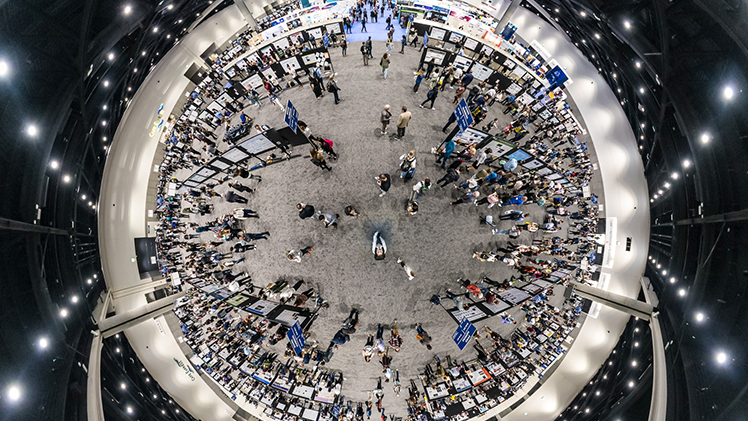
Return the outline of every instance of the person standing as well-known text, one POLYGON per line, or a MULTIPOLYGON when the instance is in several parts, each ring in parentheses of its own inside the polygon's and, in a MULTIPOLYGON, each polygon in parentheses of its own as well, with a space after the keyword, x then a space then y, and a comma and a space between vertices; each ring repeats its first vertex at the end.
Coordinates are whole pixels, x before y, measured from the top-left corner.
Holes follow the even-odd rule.
POLYGON ((414 78, 415 84, 413 90, 414 93, 417 93, 421 83, 425 77, 425 73, 424 69, 420 68, 418 69, 414 78))
POLYGON ((430 101, 431 102, 430 107, 433 110, 435 110, 434 105, 434 103, 437 97, 439 92, 438 87, 435 86, 427 92, 427 97, 419 106, 420 108, 424 108, 424 104, 425 104, 430 101))
POLYGON ((299 216, 301 219, 305 219, 310 217, 316 215, 315 208, 311 205, 303 203, 298 203, 296 206, 299 211, 299 216))
POLYGON ((416 328, 417 333, 416 338, 424 345, 425 345, 428 350, 432 350, 431 342, 431 338, 429 334, 423 329, 420 323, 419 323, 416 328))
POLYGON ((390 105, 386 104, 383 109, 380 116, 380 121, 382 125, 381 130, 381 134, 386 136, 387 132, 387 127, 390 122, 392 115, 390 111, 390 105))
POLYGON ((301 262, 301 259, 303 255, 310 255, 311 253, 309 252, 313 251, 313 249, 312 247, 306 247, 300 250, 291 250, 287 251, 286 256, 288 260, 297 262, 301 262))
POLYGON ((339 218, 339 214, 338 214, 321 213, 318 217, 319 220, 324 222, 326 228, 331 226, 335 229, 337 229, 337 219, 339 218))
POLYGON ((456 146, 453 139, 451 139, 445 143, 443 153, 437 158, 436 163, 437 164, 441 163, 441 166, 444 170, 447 160, 455 150, 456 146))
POLYGON ((448 183, 458 182, 460 175, 460 170, 455 168, 449 168, 446 173, 441 179, 437 180, 437 184, 441 187, 445 187, 448 183))
POLYGON ((391 38, 388 38, 386 42, 387 54, 391 54, 391 50, 392 46, 393 43, 391 38))
POLYGON ((303 85, 300 80, 296 71, 289 65, 287 65, 287 73, 286 71, 287 76, 293 79, 298 85, 298 87, 302 87, 303 85))
POLYGON ((415 172, 416 162, 415 150, 410 150, 407 154, 403 154, 400 158, 401 162, 399 167, 401 172, 400 178, 402 178, 406 181, 410 180, 413 176, 415 172))
POLYGON ((407 107, 403 106, 397 122, 397 134, 398 138, 402 138, 405 134, 405 130, 408 125, 412 115, 408 110, 407 112, 407 107))
POLYGON ((226 201, 230 203, 239 203, 244 204, 249 203, 247 199, 239 195, 238 195, 231 190, 228 190, 223 196, 226 201))
POLYGON ((364 66, 368 66, 368 62, 369 56, 368 58, 368 53, 366 45, 366 42, 362 42, 362 44, 360 50, 362 54, 364 66))
POLYGON ((310 156, 313 163, 322 169, 326 169, 330 172, 332 168, 328 166, 322 153, 315 148, 313 146, 310 150, 310 156))
POLYGON ((346 39, 342 39, 341 43, 342 55, 344 57, 348 56, 347 55, 347 43, 346 39))
POLYGON ((389 58, 388 53, 384 53, 383 57, 380 60, 380 65, 382 69, 383 78, 386 79, 387 75, 387 71, 390 63, 390 59, 389 58))
POLYGON ((412 269, 407 265, 404 262, 401 258, 398 258, 397 262, 405 271, 409 278, 409 280, 413 280, 415 277, 415 275, 412 269))
POLYGON ((229 182, 228 185, 231 188, 240 192, 249 193, 254 193, 255 189, 250 188, 239 183, 233 182, 229 182))
POLYGON ((474 77, 472 73, 472 70, 468 70, 466 74, 463 77, 461 81, 462 86, 465 87, 466 87, 473 81, 474 77))
POLYGON ((407 38, 405 34, 403 34, 401 40, 401 49, 400 53, 403 54, 404 54, 404 48, 406 47, 407 43, 407 38))
POLYGON ((460 85, 455 91, 455 95, 452 102, 453 105, 457 105, 462 97, 462 96, 466 89, 465 86, 460 85))
POLYGON ((368 32, 366 28, 366 16, 364 15, 361 20, 362 27, 361 32, 368 32))
POLYGON ((334 97, 334 101, 335 105, 338 105, 340 101, 338 93, 340 89, 334 79, 334 75, 330 75, 328 84, 327 88, 328 92, 332 93, 334 97))
POLYGON ((371 59, 373 59, 372 50, 372 42, 371 37, 368 37, 367 42, 366 40, 366 45, 368 53, 368 57, 371 59))
POLYGON ((391 184, 390 175, 388 174, 383 173, 376 177, 375 178, 375 179, 379 188, 381 192, 380 196, 378 197, 383 197, 387 192, 390 188, 391 184))

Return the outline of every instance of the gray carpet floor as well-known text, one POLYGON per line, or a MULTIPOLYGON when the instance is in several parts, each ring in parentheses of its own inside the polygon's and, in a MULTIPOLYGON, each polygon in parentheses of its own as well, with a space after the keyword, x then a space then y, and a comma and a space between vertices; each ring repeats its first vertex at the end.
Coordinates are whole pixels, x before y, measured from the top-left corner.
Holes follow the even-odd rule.
MULTIPOLYGON (((246 206, 259 212, 260 218, 243 222, 248 232, 270 231, 270 239, 257 241, 257 250, 246 252, 247 260, 236 267, 251 274, 255 285, 264 286, 280 279, 308 281, 329 303, 312 327, 312 338, 325 348, 352 308, 361 310, 361 323, 351 342, 337 350, 328 368, 344 372, 344 398, 363 402, 382 372, 376 359, 367 365, 360 354, 368 334, 375 333, 375 323, 389 324, 396 318, 405 344, 399 353, 393 353, 392 370, 399 369, 404 387, 436 355, 451 355, 456 361, 474 359, 476 354, 471 345, 461 352, 450 338, 457 325, 442 307, 430 304, 429 298, 448 289, 465 292, 456 281, 459 277, 478 281, 483 275, 501 281, 512 274, 503 263, 482 262, 471 257, 474 251, 491 250, 506 243, 507 236, 493 236, 489 226, 479 224, 479 217, 489 212, 496 217, 507 208, 465 205, 451 206, 447 203, 460 195, 454 187, 436 188, 420 199, 420 213, 408 217, 405 208, 413 183, 427 176, 434 182, 444 174, 429 151, 446 138, 440 130, 455 107, 450 104, 455 91, 448 88, 437 99, 434 111, 417 107, 426 97, 427 86, 422 86, 419 94, 412 91, 414 72, 420 55, 412 46, 403 54, 394 53, 387 80, 383 79, 378 62, 385 49, 383 42, 375 42, 372 64, 364 68, 357 43, 350 46, 348 57, 342 57, 339 49, 330 50, 343 103, 334 106, 332 93, 317 101, 308 85, 283 91, 281 101, 291 100, 315 135, 333 139, 339 158, 330 172, 319 169, 307 159, 308 147, 296 147, 294 153, 303 157, 257 170, 263 182, 249 180, 244 183, 257 189, 246 206), (393 117, 392 131, 401 106, 406 106, 414 114, 403 141, 379 134, 379 114, 384 104, 392 104, 393 117), (340 213, 339 229, 325 228, 321 221, 299 219, 295 205, 299 202, 310 203, 323 212, 340 213), (399 157, 414 148, 418 161, 415 179, 405 184, 399 178, 399 157), (375 261, 371 251, 372 234, 378 230, 384 235, 389 249, 386 260, 375 261), (374 177, 382 172, 393 175, 392 189, 381 199, 374 177), (434 351, 429 351, 416 340, 415 324, 421 323, 433 338, 434 351), (315 250, 298 264, 285 259, 286 250, 313 246, 315 250), (415 270, 416 278, 410 281, 396 260, 400 257, 415 270), (356 220, 342 215, 346 205, 353 205, 364 215, 356 220)), ((262 107, 246 107, 246 111, 257 123, 279 128, 285 127, 283 111, 265 101, 262 107)), ((406 388, 399 399, 385 386, 384 404, 389 414, 406 415, 406 388)), ((517 325, 503 324, 498 316, 475 324, 480 328, 487 325, 507 336, 517 325)), ((214 215, 193 219, 206 220, 238 207, 217 198, 214 215)), ((542 222, 545 210, 534 204, 521 207, 532 214, 528 221, 542 222)), ((501 128, 510 122, 498 105, 490 109, 486 122, 498 116, 501 128)), ((528 244, 543 233, 524 233, 514 243, 528 244)), ((563 298, 559 287, 552 302, 558 306, 563 298)), ((524 315, 517 307, 511 311, 519 322, 524 315)), ((512 226, 508 220, 499 224, 502 229, 512 226)), ((177 176, 183 180, 189 172, 181 171, 177 176)), ((221 193, 227 189, 226 184, 215 188, 221 193)))

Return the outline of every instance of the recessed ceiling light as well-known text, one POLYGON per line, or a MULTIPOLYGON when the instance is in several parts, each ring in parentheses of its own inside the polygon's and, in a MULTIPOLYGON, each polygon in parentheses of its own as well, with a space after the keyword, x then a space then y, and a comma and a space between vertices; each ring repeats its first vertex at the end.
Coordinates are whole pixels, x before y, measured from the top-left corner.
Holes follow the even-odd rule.
POLYGON ((37 135, 38 133, 38 128, 34 125, 28 125, 26 128, 26 132, 29 136, 33 137, 37 135))
POLYGON ((695 318, 698 322, 702 322, 704 319, 704 314, 700 312, 696 314, 695 318))
POLYGON ((682 166, 685 168, 689 168, 691 164, 691 162, 687 159, 682 162, 682 166))
POLYGON ((126 5, 124 8, 123 12, 125 15, 129 15, 131 13, 132 9, 133 8, 129 5, 126 5))
POLYGON ((40 348, 44 349, 48 347, 48 340, 45 338, 43 337, 39 339, 38 344, 40 348))
POLYGON ((680 289, 678 292, 679 296, 681 296, 681 297, 686 295, 686 290, 684 289, 680 289))
POLYGON ((110 86, 109 85, 109 81, 108 80, 104 80, 103 82, 103 86, 106 87, 110 86))
POLYGON ((7 396, 10 401, 14 401, 14 402, 19 400, 21 396, 21 391, 19 387, 14 385, 8 388, 7 392, 7 396))
POLYGON ((109 61, 113 61, 115 57, 114 53, 109 53, 107 58, 108 58, 109 61))
POLYGON ((628 21, 624 21, 624 26, 626 29, 630 29, 631 27, 631 23, 628 21))
POLYGON ((710 140, 710 135, 707 133, 703 133, 700 138, 701 142, 705 144, 709 142, 710 140))
POLYGON ((733 98, 734 96, 734 92, 733 88, 728 86, 729 87, 725 87, 723 91, 724 98, 729 100, 733 98))
POLYGON ((68 311, 64 308, 60 310, 60 316, 64 318, 67 317, 68 313, 68 311))
POLYGON ((725 363, 727 360, 727 355, 723 352, 721 352, 716 355, 716 361, 721 364, 725 363))
POLYGON ((0 61, 0 76, 6 76, 9 72, 9 68, 8 64, 4 61, 0 61))
POLYGON ((75 295, 71 297, 71 302, 73 303, 77 303, 79 300, 78 296, 76 295, 75 295))

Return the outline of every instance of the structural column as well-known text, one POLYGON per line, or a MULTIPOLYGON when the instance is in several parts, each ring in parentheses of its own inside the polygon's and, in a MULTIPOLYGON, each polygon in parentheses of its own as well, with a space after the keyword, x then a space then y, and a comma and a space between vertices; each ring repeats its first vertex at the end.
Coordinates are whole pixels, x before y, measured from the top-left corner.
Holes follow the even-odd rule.
POLYGON ((242 15, 250 27, 254 28, 257 31, 258 27, 256 20, 250 10, 246 0, 235 0, 235 4, 239 9, 242 15))
POLYGON ((500 17, 499 22, 496 28, 497 31, 501 32, 510 20, 521 3, 521 0, 512 0, 509 6, 502 16, 500 17))

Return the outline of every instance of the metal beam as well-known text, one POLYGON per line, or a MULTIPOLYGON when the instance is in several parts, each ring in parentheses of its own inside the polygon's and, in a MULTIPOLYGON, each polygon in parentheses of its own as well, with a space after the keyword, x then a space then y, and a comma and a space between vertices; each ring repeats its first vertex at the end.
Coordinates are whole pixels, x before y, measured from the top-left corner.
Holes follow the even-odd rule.
POLYGON ((87 391, 86 395, 87 403, 86 408, 88 421, 105 421, 103 409, 101 390, 101 353, 103 340, 102 335, 94 334, 88 361, 87 375, 87 391))
POLYGON ((650 320, 654 307, 650 304, 617 294, 576 282, 569 282, 574 289, 576 294, 607 306, 624 312, 644 320, 650 320))
MULTIPOLYGON (((652 314, 650 322, 650 330, 652 339, 653 351, 653 361, 652 368, 653 382, 649 416, 648 421, 662 421, 666 420, 667 405, 667 365, 663 340, 659 319, 659 311, 652 314)), ((651 283, 648 278, 642 277, 640 280, 646 302, 651 305, 656 306, 659 301, 653 289, 650 289, 651 283)))
POLYGON ((17 231, 42 234, 65 235, 71 235, 70 231, 58 228, 42 226, 40 225, 23 222, 5 218, 0 218, 0 231, 4 230, 7 231, 17 231))
POLYGON ((695 225, 719 223, 734 222, 744 222, 748 221, 748 209, 743 210, 714 215, 707 216, 700 218, 690 218, 676 221, 674 225, 695 225))
POLYGON ((99 321, 98 325, 102 336, 106 338, 110 337, 130 327, 158 316, 172 310, 176 299, 181 298, 187 294, 183 291, 178 293, 155 301, 138 308, 133 309, 121 314, 99 321))

